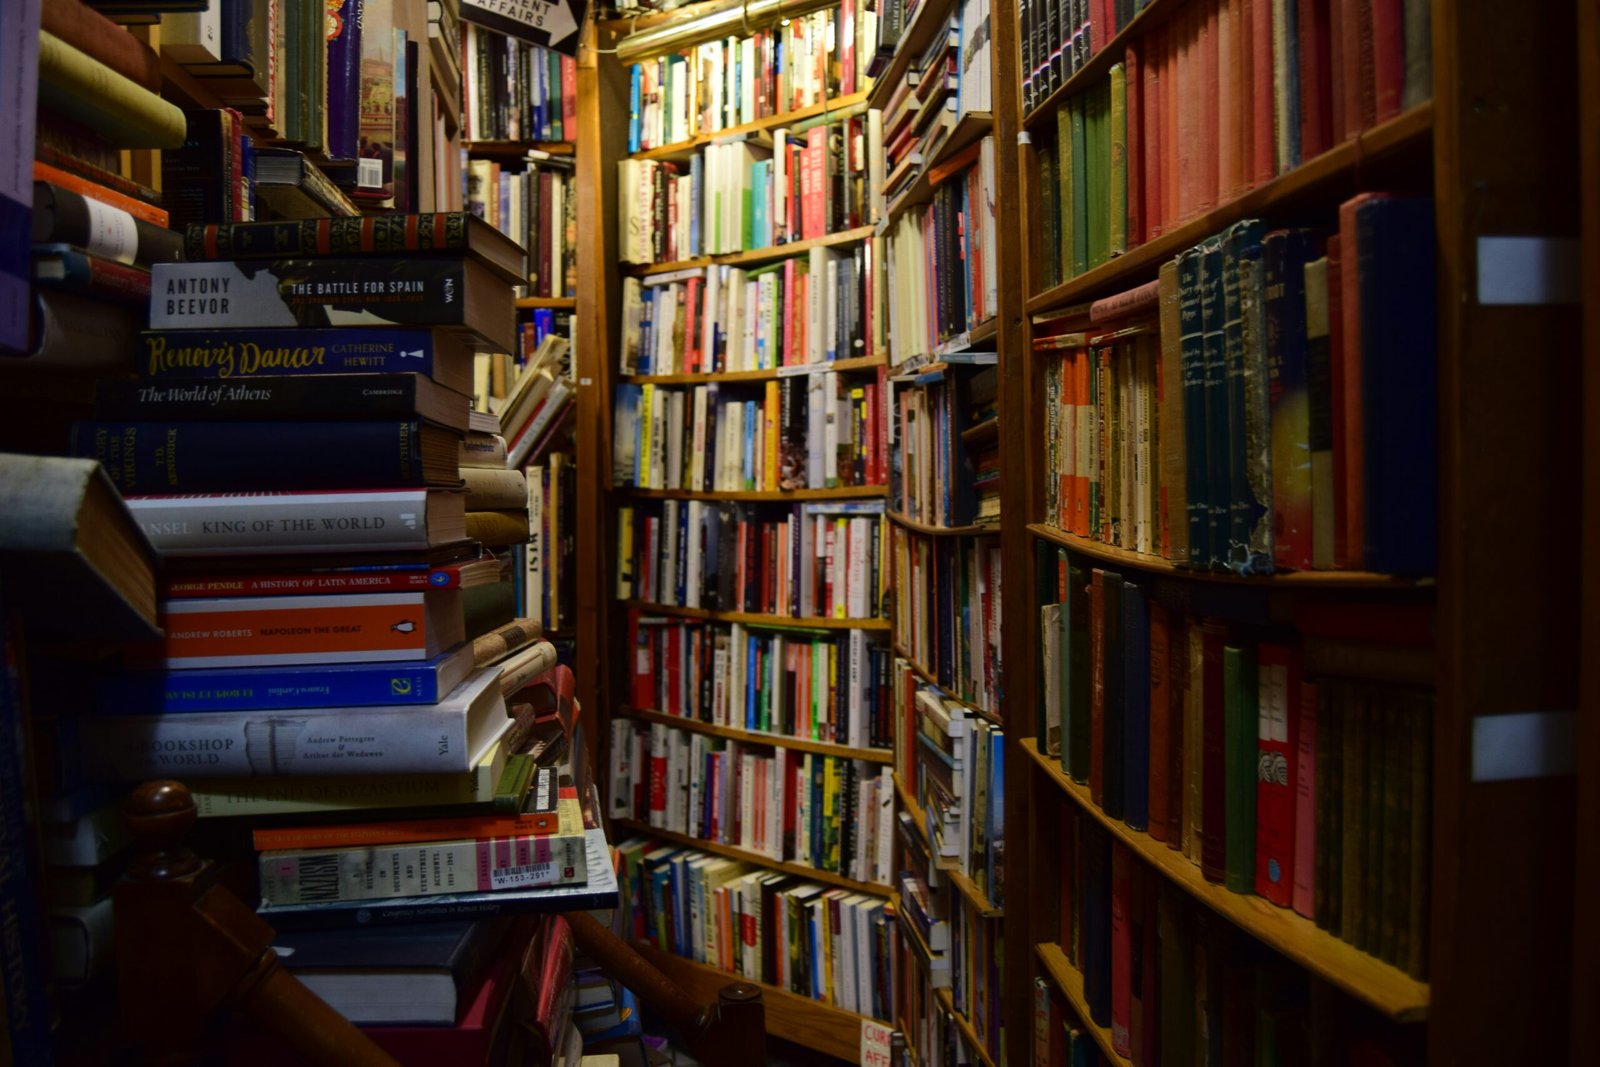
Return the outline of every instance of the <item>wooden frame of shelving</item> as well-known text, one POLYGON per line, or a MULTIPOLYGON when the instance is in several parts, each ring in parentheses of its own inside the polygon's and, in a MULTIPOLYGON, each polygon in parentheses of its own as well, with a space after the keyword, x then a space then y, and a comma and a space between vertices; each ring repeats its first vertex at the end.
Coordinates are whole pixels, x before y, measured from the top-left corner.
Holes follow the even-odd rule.
POLYGON ((683 260, 645 264, 631 264, 627 266, 627 273, 644 279, 654 275, 714 265, 740 266, 774 261, 792 257, 819 247, 833 247, 871 238, 876 227, 868 225, 759 248, 734 252, 712 254, 683 260))
POLYGON ((621 707, 614 713, 619 716, 744 743, 783 748, 840 758, 856 759, 885 764, 893 763, 894 754, 890 749, 866 748, 719 725, 684 716, 678 716, 646 708, 621 707))
POLYGON ((772 380, 811 371, 832 371, 838 373, 847 373, 874 370, 885 364, 880 356, 865 356, 813 364, 796 365, 752 370, 670 374, 618 375, 618 381, 641 384, 696 384, 714 382, 754 382, 772 380))
POLYGON ((643 613, 720 621, 768 628, 792 630, 822 630, 859 629, 871 631, 886 631, 890 629, 889 620, 880 618, 785 616, 754 613, 693 608, 635 600, 620 602, 627 608, 637 608, 643 613))
POLYGON ((891 886, 864 882, 817 868, 788 861, 778 860, 760 853, 689 835, 652 827, 644 820, 613 818, 613 824, 621 828, 689 848, 748 862, 758 866, 861 893, 881 897, 890 896, 891 886))
POLYGON ((842 486, 826 488, 782 490, 697 490, 642 488, 629 487, 618 491, 630 497, 642 499, 663 499, 718 501, 738 501, 780 503, 832 500, 881 499, 885 490, 885 486, 842 486))
MULTIPOLYGON (((978 917, 988 919, 1003 917, 1003 909, 992 902, 979 886, 959 870, 954 868, 937 867, 941 873, 973 907, 978 917)), ((926 848, 933 854, 932 843, 927 839, 926 816, 897 771, 893 778, 898 798, 902 807, 912 815, 917 833, 926 848)))

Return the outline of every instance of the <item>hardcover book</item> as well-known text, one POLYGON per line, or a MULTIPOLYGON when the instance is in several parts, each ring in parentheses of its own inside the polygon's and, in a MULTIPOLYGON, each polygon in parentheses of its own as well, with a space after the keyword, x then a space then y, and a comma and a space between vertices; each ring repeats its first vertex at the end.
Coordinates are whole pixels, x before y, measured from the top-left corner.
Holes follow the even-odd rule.
POLYGON ((200 379, 224 380, 259 376, 376 373, 415 373, 427 376, 446 388, 469 397, 473 392, 471 352, 458 336, 447 330, 330 328, 326 329, 280 329, 150 330, 142 333, 138 370, 145 380, 200 379))
POLYGON ((151 327, 155 329, 209 329, 221 327, 454 326, 491 351, 514 351, 516 338, 511 289, 498 275, 473 258, 374 257, 366 258, 282 259, 158 264, 152 275, 151 327))
POLYGON ((95 413, 99 419, 145 421, 196 419, 279 420, 290 414, 309 419, 406 419, 414 416, 465 434, 472 401, 418 373, 390 374, 304 375, 255 376, 247 384, 213 380, 165 381, 102 379, 96 383, 95 413))
POLYGON ((308 554, 416 551, 460 542, 465 539, 464 496, 458 493, 417 489, 364 491, 247 492, 128 496, 128 509, 160 555, 167 556, 243 556, 253 554, 308 554))

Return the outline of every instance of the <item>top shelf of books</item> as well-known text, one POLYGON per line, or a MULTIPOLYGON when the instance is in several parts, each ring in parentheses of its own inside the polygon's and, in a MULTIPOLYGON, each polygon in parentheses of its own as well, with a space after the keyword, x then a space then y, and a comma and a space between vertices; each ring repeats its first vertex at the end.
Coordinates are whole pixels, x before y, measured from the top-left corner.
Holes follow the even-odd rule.
POLYGON ((857 92, 837 97, 826 98, 808 106, 769 115, 716 131, 696 134, 684 140, 638 151, 631 154, 630 158, 648 160, 669 160, 686 158, 705 145, 790 126, 808 120, 828 118, 835 114, 843 115, 864 104, 869 96, 866 92, 857 92))

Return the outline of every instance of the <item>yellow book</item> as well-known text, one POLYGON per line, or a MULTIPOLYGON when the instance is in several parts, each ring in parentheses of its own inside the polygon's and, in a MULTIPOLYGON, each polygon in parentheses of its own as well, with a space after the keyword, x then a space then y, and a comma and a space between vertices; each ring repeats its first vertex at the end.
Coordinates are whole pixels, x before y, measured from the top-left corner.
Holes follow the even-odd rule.
POLYGON ((776 491, 778 487, 778 468, 780 395, 779 383, 775 380, 766 382, 762 430, 762 476, 758 488, 767 491, 776 491))
POLYGON ((652 475, 653 434, 652 429, 656 389, 653 384, 647 383, 642 386, 638 415, 640 421, 638 430, 639 452, 636 485, 640 488, 650 488, 652 475))

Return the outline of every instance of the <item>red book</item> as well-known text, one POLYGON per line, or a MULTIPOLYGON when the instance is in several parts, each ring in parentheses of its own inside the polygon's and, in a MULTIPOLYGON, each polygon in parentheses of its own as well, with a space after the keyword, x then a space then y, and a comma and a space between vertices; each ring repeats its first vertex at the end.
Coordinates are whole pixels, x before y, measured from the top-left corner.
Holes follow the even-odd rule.
POLYGON ((1215 204, 1233 197, 1238 179, 1237 163, 1245 129, 1240 122, 1240 96, 1250 88, 1246 57, 1240 54, 1238 29, 1241 12, 1237 0, 1233 3, 1216 3, 1207 14, 1217 77, 1215 94, 1207 96, 1207 111, 1214 107, 1214 152, 1215 204))
POLYGON ((807 131, 801 166, 802 188, 802 205, 801 238, 808 239, 824 236, 827 231, 827 178, 826 174, 827 128, 819 126, 807 131))
POLYGON ((1175 92, 1179 111, 1176 146, 1177 210, 1171 221, 1181 224, 1199 213, 1202 197, 1200 172, 1203 168, 1202 140, 1206 139, 1200 125, 1203 84, 1203 64, 1200 59, 1201 41, 1201 14, 1191 6, 1178 16, 1182 42, 1178 63, 1178 79, 1175 92))
POLYGON ((1326 242, 1328 292, 1330 380, 1333 466, 1334 470, 1334 566, 1347 567, 1348 540, 1347 493, 1348 463, 1346 442, 1344 333, 1342 280, 1343 250, 1340 235, 1332 234, 1326 242))
POLYGON ((682 684, 682 641, 684 630, 683 626, 669 625, 665 631, 664 663, 666 687, 664 705, 660 710, 667 714, 681 716, 685 713, 680 697, 682 684))
POLYGON ((841 0, 838 10, 837 19, 838 33, 837 48, 839 67, 840 91, 843 95, 855 92, 856 74, 855 40, 855 26, 856 16, 854 0, 841 0))
POLYGON ((669 731, 664 728, 653 727, 649 730, 649 775, 648 779, 649 807, 648 815, 651 825, 665 827, 666 823, 669 731))
POLYGON ((1171 689, 1169 620, 1167 610, 1159 601, 1151 599, 1148 616, 1150 689, 1149 714, 1148 834, 1156 841, 1169 841, 1169 784, 1168 777, 1171 737, 1171 689))
POLYGON ((1376 95, 1376 42, 1373 11, 1375 0, 1358 0, 1357 45, 1358 83, 1360 102, 1360 131, 1375 125, 1377 112, 1376 95))
POLYGON ((1292 904, 1294 911, 1308 919, 1314 919, 1314 895, 1316 832, 1315 806, 1317 763, 1316 739, 1318 715, 1318 685, 1310 681, 1301 680, 1299 718, 1297 727, 1295 771, 1295 823, 1292 904))
POLYGON ((1157 902, 1158 888, 1157 880, 1149 869, 1139 866, 1135 869, 1142 941, 1140 958, 1142 962, 1134 975, 1141 985, 1135 992, 1135 1016, 1133 1022, 1134 1062, 1142 1066, 1158 1063, 1159 1023, 1157 964, 1159 950, 1157 902))
POLYGON ((1298 737, 1300 667, 1298 650, 1286 645, 1262 643, 1258 650, 1258 737, 1255 870, 1254 887, 1256 894, 1284 908, 1291 904, 1293 889, 1296 778, 1294 770, 1298 737))
MULTIPOLYGON (((1342 559, 1336 546, 1336 565, 1350 570, 1364 567, 1365 530, 1365 480, 1364 413, 1362 385, 1361 314, 1359 295, 1360 250, 1357 240, 1356 214, 1361 205, 1387 194, 1361 193, 1340 205, 1340 309, 1342 349, 1330 357, 1342 368, 1344 479, 1342 486, 1345 520, 1345 542, 1342 559)), ((1330 317, 1333 312, 1330 283, 1330 317)))
POLYGON ((1132 986, 1132 925, 1132 859, 1120 841, 1113 841, 1111 853, 1111 1025, 1113 1049, 1122 1056, 1127 1057, 1132 1053, 1130 1037, 1132 986))
POLYGON ((1329 0, 1296 0, 1300 74, 1299 99, 1300 105, 1301 159, 1308 160, 1328 150, 1332 145, 1332 91, 1330 72, 1329 0))
POLYGON ((1342 142, 1346 138, 1345 125, 1345 85, 1343 81, 1344 33, 1344 8, 1347 3, 1353 4, 1356 0, 1327 0, 1328 6, 1327 36, 1328 46, 1329 118, 1329 146, 1342 142))
POLYGON ((1203 672, 1202 705, 1202 727, 1201 868, 1205 879, 1219 885, 1226 880, 1226 788, 1225 697, 1223 671, 1223 648, 1227 635, 1226 624, 1210 619, 1204 621, 1202 635, 1203 672))
POLYGON ((1143 239, 1152 239, 1162 234, 1164 217, 1162 206, 1163 184, 1162 161, 1163 143, 1161 134, 1165 118, 1163 112, 1163 83, 1166 61, 1166 35, 1163 28, 1147 34, 1143 66, 1141 113, 1142 157, 1143 239))
POLYGON ((560 89, 562 100, 562 125, 564 134, 570 139, 575 139, 576 121, 577 75, 576 58, 562 55, 560 59, 560 89))
POLYGON ((1200 141, 1198 157, 1200 165, 1199 211, 1208 210, 1221 201, 1219 181, 1221 143, 1220 119, 1213 108, 1213 102, 1221 100, 1220 43, 1220 12, 1218 7, 1212 7, 1202 17, 1198 59, 1200 96, 1197 103, 1200 110, 1197 128, 1200 141))
MULTIPOLYGON (((1362 31, 1369 9, 1367 0, 1337 0, 1340 22, 1338 29, 1340 54, 1340 66, 1334 70, 1335 84, 1340 88, 1343 126, 1340 135, 1341 140, 1348 140, 1364 129, 1362 39, 1364 35, 1369 45, 1372 37, 1362 31)), ((1370 62, 1366 68, 1370 75, 1370 62)))
POLYGON ((1402 0, 1371 0, 1371 33, 1373 40, 1374 100, 1374 120, 1380 122, 1400 113, 1404 79, 1404 38, 1402 0))
POLYGON ((1251 90, 1248 114, 1251 132, 1249 181, 1252 186, 1261 184, 1271 179, 1276 173, 1276 148, 1274 140, 1274 114, 1272 20, 1272 0, 1247 0, 1252 6, 1249 33, 1251 60, 1251 90))
POLYGON ((1181 94, 1182 87, 1180 61, 1184 59, 1187 36, 1184 32, 1184 23, 1180 19, 1163 30, 1166 42, 1162 88, 1164 125, 1162 130, 1164 187, 1162 217, 1164 230, 1175 229, 1181 220, 1180 181, 1185 169, 1186 147, 1180 140, 1180 115, 1185 102, 1181 94))
POLYGON ((1139 51, 1140 42, 1136 39, 1129 42, 1124 52, 1125 84, 1125 138, 1126 202, 1125 237, 1126 247, 1130 249, 1144 242, 1143 184, 1144 178, 1142 167, 1143 151, 1142 124, 1144 113, 1141 107, 1142 83, 1139 51))
POLYGON ((1102 805, 1104 790, 1104 747, 1105 645, 1103 570, 1096 568, 1092 574, 1089 596, 1090 614, 1090 762, 1089 783, 1092 801, 1098 806, 1102 805))

